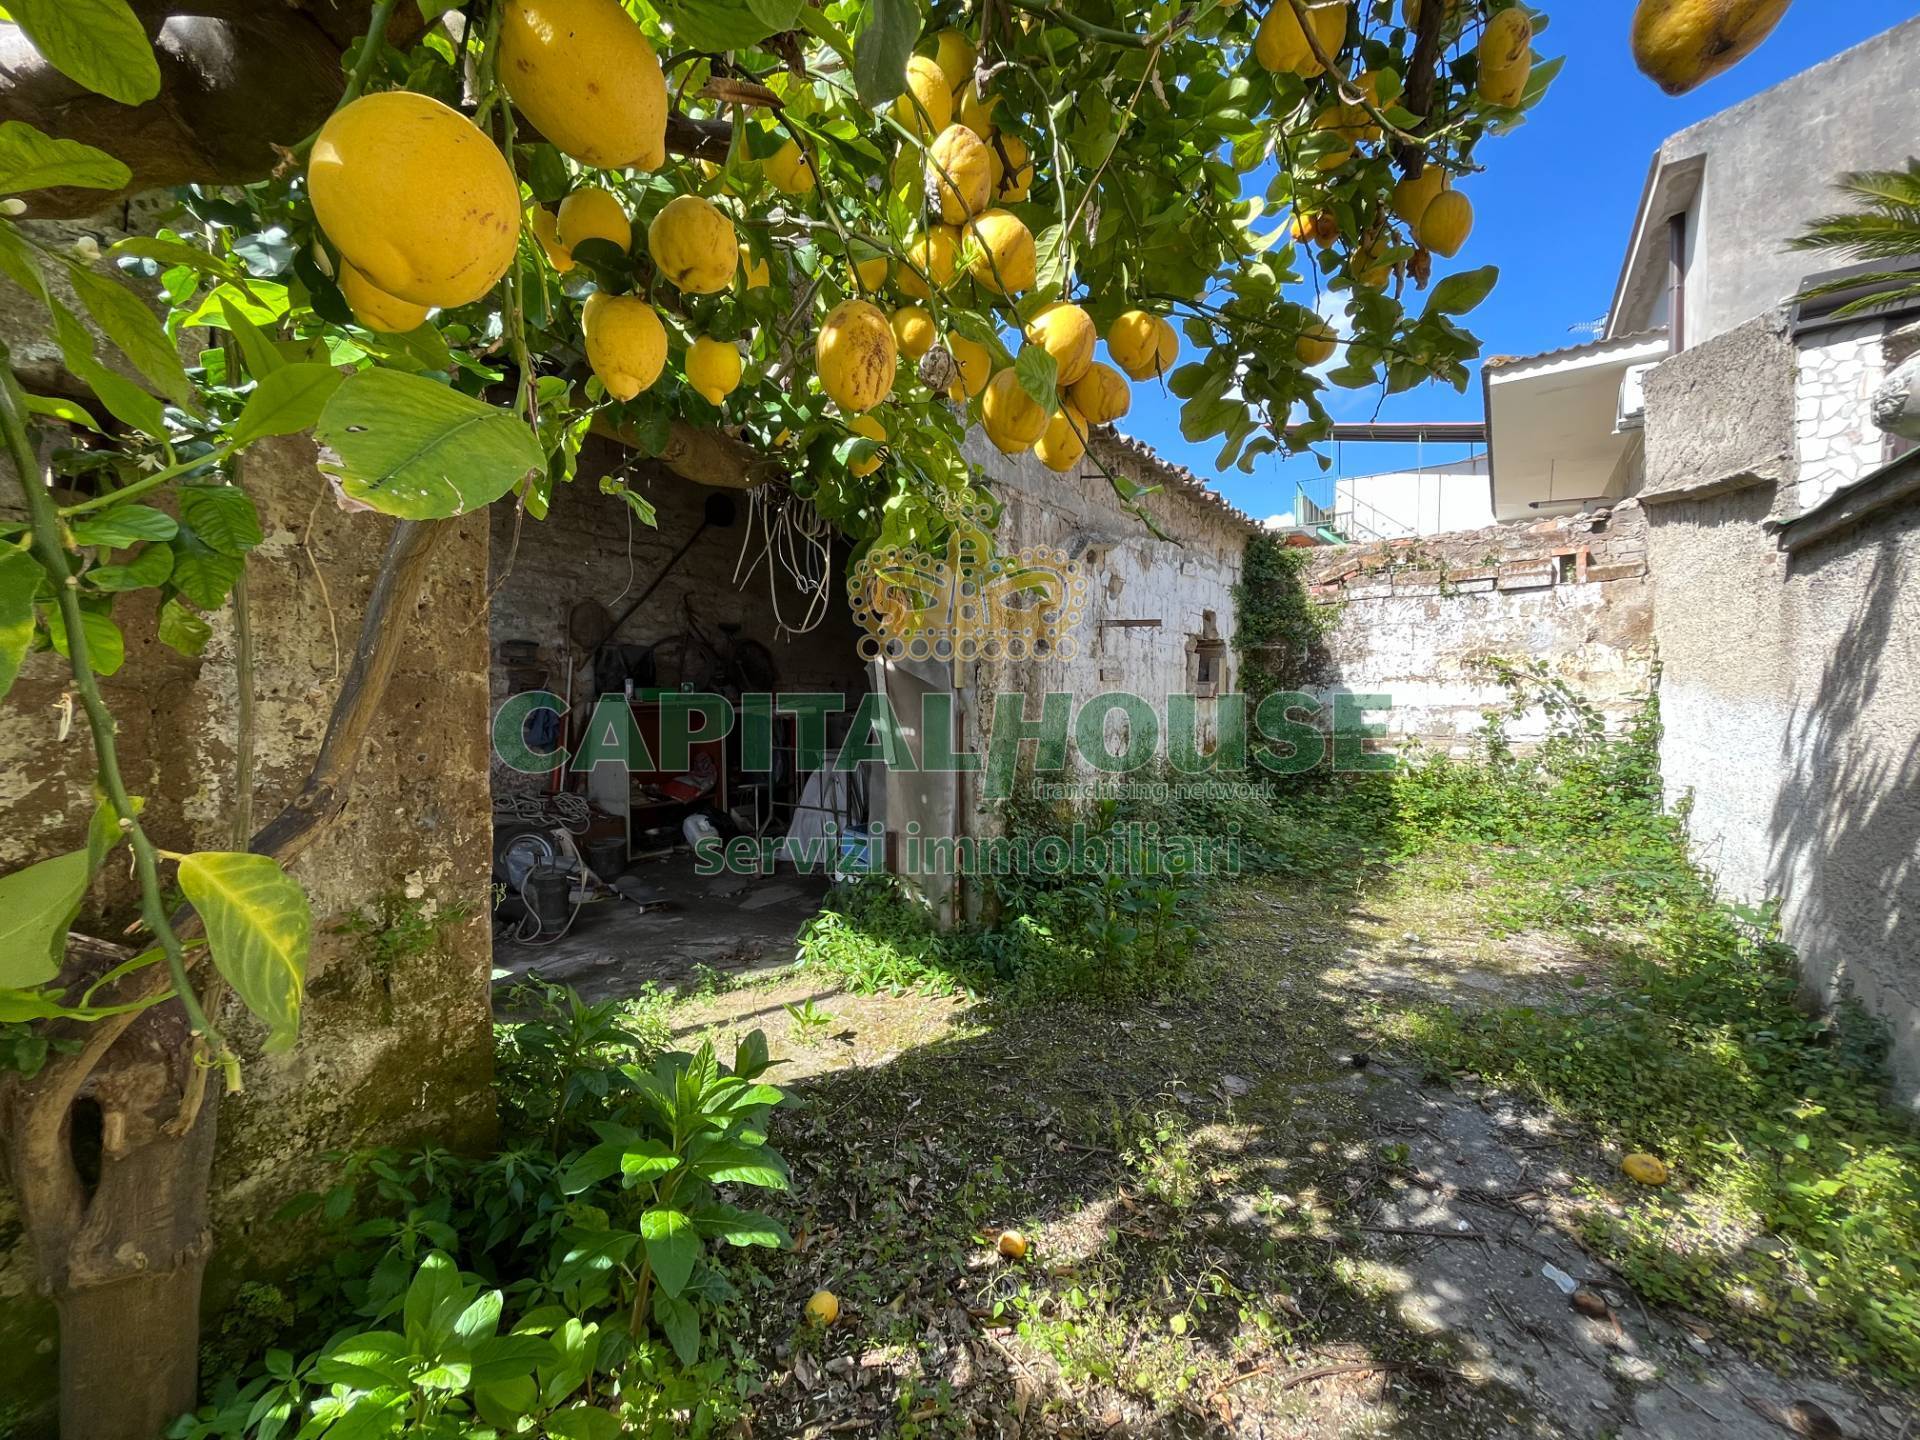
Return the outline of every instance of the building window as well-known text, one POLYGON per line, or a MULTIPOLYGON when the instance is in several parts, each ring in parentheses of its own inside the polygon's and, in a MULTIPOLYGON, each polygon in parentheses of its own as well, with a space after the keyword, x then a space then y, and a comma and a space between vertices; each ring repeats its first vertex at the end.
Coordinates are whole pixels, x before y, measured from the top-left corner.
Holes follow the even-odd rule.
POLYGON ((1216 613, 1210 610, 1203 612, 1202 632, 1194 638, 1191 650, 1191 682, 1194 695, 1200 698, 1213 698, 1227 689, 1226 647, 1218 632, 1216 613))

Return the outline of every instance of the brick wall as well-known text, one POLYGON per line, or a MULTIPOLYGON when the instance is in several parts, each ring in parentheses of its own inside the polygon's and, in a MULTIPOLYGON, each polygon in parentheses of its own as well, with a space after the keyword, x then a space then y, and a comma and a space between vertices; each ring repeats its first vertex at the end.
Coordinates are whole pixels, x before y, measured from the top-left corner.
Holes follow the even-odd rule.
MULTIPOLYGON (((1611 725, 1622 724, 1650 689, 1652 646, 1644 511, 1632 500, 1578 516, 1327 550, 1318 554, 1307 576, 1313 598, 1342 608, 1329 640, 1322 689, 1391 696, 1391 708, 1370 718, 1386 723, 1391 740, 1414 739, 1446 750, 1464 750, 1487 710, 1504 696, 1483 666, 1488 658, 1537 658, 1601 710, 1611 725)), ((1545 733, 1545 717, 1533 714, 1509 728, 1521 742, 1545 733)))

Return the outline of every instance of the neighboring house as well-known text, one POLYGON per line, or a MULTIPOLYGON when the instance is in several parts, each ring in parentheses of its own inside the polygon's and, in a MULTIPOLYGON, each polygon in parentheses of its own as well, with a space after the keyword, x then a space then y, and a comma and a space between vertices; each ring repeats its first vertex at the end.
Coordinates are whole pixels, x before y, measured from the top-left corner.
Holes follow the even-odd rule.
POLYGON ((1385 539, 1425 536, 1479 528, 1493 523, 1486 454, 1480 453, 1466 458, 1406 469, 1338 479, 1333 500, 1337 519, 1352 540, 1385 539))
POLYGON ((1784 937, 1799 950, 1810 992, 1828 1000, 1849 993, 1889 1025, 1901 1098, 1920 1106, 1920 455, 1873 424, 1872 396, 1893 368, 1920 350, 1920 304, 1835 320, 1836 301, 1797 306, 1792 298, 1813 282, 1837 277, 1785 243, 1814 217, 1841 207, 1832 185, 1844 171, 1900 168, 1920 147, 1907 96, 1920 64, 1920 18, 1901 25, 1668 140, 1655 157, 1602 339, 1540 356, 1488 360, 1485 375, 1494 511, 1502 521, 1643 507, 1663 719, 1662 765, 1671 798, 1691 797, 1689 820, 1699 854, 1735 900, 1779 899, 1784 937))

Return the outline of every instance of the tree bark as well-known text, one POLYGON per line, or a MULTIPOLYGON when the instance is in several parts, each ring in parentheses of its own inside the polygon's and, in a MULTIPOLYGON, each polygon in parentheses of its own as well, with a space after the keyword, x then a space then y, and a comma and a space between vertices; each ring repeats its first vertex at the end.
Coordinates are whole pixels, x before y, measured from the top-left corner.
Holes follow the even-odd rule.
MULTIPOLYGON (((22 120, 49 134, 95 145, 129 165, 133 182, 119 193, 67 187, 22 195, 32 217, 74 217, 93 214, 128 196, 180 184, 246 184, 266 178, 281 160, 273 145, 292 146, 322 124, 344 90, 342 54, 368 27, 372 0, 199 0, 188 9, 180 0, 131 0, 155 44, 162 86, 154 100, 130 107, 84 89, 47 64, 17 30, 0 31, 0 121, 22 120)), ((684 157, 724 162, 732 133, 728 122, 669 115, 666 147, 684 157)), ((412 0, 395 8, 386 38, 397 47, 412 43, 427 27, 412 0)), ((539 138, 523 123, 523 137, 539 138)))

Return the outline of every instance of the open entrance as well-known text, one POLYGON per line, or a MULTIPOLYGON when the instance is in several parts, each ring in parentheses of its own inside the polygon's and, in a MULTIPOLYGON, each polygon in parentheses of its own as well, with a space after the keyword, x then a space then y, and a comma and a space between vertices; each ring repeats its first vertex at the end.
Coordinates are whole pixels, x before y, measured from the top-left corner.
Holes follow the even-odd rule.
POLYGON ((791 959, 796 931, 821 905, 840 848, 818 843, 823 834, 866 825, 869 787, 804 753, 793 714, 772 714, 770 759, 754 753, 738 723, 721 732, 683 696, 721 695, 737 714, 744 696, 825 692, 846 701, 825 719, 826 755, 837 752, 868 681, 844 587, 844 548, 806 504, 777 486, 742 492, 698 487, 608 441, 590 438, 573 483, 555 487, 546 519, 517 521, 511 507, 499 507, 492 522, 491 714, 515 696, 546 695, 521 721, 508 723, 535 753, 565 747, 571 762, 541 775, 493 749, 495 975, 503 986, 534 973, 596 999, 781 964, 791 959), (768 871, 716 868, 707 840, 740 838, 813 840, 805 866, 783 857, 768 871), (654 510, 652 526, 626 496, 602 486, 612 476, 654 510), (692 732, 680 757, 670 736, 677 726, 692 732))

